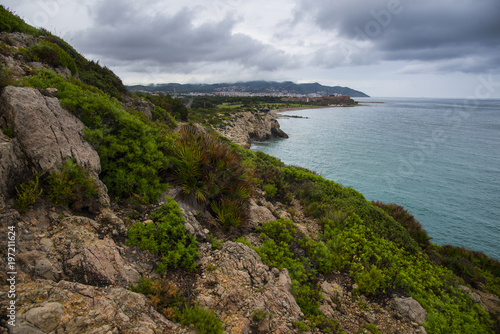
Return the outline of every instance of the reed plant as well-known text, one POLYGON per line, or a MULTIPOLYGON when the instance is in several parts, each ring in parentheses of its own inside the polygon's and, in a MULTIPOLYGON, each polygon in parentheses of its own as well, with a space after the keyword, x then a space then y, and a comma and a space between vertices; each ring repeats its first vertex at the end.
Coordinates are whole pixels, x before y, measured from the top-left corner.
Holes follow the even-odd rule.
POLYGON ((177 139, 173 143, 171 158, 173 165, 173 173, 185 196, 195 199, 198 203, 210 206, 216 216, 226 225, 240 226, 245 220, 244 211, 248 198, 252 195, 252 186, 247 174, 247 170, 242 164, 239 155, 232 150, 230 146, 224 143, 213 134, 204 131, 190 125, 181 126, 177 139))

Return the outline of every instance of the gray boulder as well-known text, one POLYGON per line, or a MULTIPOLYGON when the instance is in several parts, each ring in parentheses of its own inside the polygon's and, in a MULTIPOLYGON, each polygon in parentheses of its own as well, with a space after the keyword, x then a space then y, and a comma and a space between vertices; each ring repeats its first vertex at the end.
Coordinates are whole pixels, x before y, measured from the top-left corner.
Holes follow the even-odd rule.
POLYGON ((393 300, 397 310, 401 316, 408 318, 412 321, 418 324, 422 324, 426 319, 427 313, 425 309, 414 299, 411 297, 406 298, 394 298, 393 300))
POLYGON ((63 281, 57 283, 49 281, 39 280, 39 281, 18 285, 19 291, 24 291, 17 297, 22 308, 18 310, 15 333, 72 333, 76 334, 139 333, 147 334, 170 333, 180 333, 184 332, 180 325, 171 322, 152 308, 149 304, 146 296, 121 288, 98 288, 82 284, 63 281))
POLYGON ((297 333, 292 323, 301 320, 302 313, 291 292, 292 283, 287 270, 271 269, 263 263, 256 252, 244 244, 227 241, 220 250, 210 252, 201 257, 200 268, 211 268, 206 270, 196 284, 196 289, 198 293, 197 300, 199 304, 214 310, 223 321, 227 330, 232 333, 249 333, 251 327, 257 327, 258 332, 279 333, 297 333), (265 312, 266 316, 261 323, 253 323, 250 315, 257 310, 265 312))
POLYGON ((39 171, 44 172, 55 170, 68 158, 74 158, 77 163, 98 175, 101 169, 99 157, 97 153, 88 142, 83 139, 83 123, 74 116, 61 107, 59 101, 55 98, 43 96, 38 90, 31 88, 7 86, 4 90, 0 99, 0 123, 12 130, 26 156, 39 171))

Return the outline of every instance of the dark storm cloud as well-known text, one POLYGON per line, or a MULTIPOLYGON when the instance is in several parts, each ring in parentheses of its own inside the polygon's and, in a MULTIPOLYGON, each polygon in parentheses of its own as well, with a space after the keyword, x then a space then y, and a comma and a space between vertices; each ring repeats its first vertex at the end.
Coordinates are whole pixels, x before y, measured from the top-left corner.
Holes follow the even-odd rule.
MULTIPOLYGON (((331 31, 355 44, 364 41, 370 45, 368 50, 381 57, 375 60, 436 61, 464 59, 463 68, 458 61, 440 68, 447 71, 480 72, 500 69, 499 55, 500 53, 500 0, 423 0, 417 1, 405 0, 335 1, 321 0, 313 1, 301 0, 296 11, 296 20, 310 20, 324 31, 331 31), (471 59, 478 63, 471 66, 471 59)), ((356 47, 352 46, 349 52, 356 51, 356 47)))
POLYGON ((239 33, 231 33, 237 21, 230 17, 225 17, 218 21, 209 21, 200 25, 193 24, 193 20, 196 16, 196 10, 185 8, 176 13, 147 15, 142 9, 134 7, 133 2, 110 0, 102 3, 92 15, 95 21, 92 27, 75 34, 74 39, 76 45, 84 52, 102 56, 117 62, 144 61, 155 62, 174 69, 176 63, 192 64, 199 63, 230 62, 264 71, 272 71, 285 66, 290 60, 284 52, 273 47, 262 43, 246 35, 239 33))

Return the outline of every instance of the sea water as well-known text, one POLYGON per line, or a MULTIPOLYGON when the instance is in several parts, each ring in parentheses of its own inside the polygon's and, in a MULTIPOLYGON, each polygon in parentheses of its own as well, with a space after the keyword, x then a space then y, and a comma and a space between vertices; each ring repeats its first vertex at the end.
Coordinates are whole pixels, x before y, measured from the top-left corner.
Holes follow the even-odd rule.
POLYGON ((281 128, 289 135, 289 139, 276 139, 261 143, 255 143, 252 148, 277 157, 287 164, 304 167, 314 171, 326 178, 355 189, 362 193, 366 199, 402 205, 413 214, 436 244, 449 244, 483 252, 489 256, 500 260, 500 100, 454 99, 408 99, 394 98, 374 99, 357 99, 363 105, 354 107, 337 107, 284 112, 284 115, 299 116, 304 118, 279 118, 281 128))

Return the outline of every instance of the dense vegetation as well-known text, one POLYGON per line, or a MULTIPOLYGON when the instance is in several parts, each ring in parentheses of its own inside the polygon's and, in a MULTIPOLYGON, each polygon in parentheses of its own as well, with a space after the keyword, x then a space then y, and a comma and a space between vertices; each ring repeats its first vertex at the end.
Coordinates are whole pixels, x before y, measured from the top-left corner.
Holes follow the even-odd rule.
POLYGON ((196 240, 192 235, 188 234, 183 224, 182 213, 176 202, 169 197, 163 207, 149 214, 153 222, 145 223, 140 222, 132 225, 128 231, 128 238, 127 243, 130 245, 138 245, 143 249, 148 250, 154 254, 159 254, 161 257, 161 262, 157 264, 157 272, 164 273, 169 267, 172 268, 182 267, 190 271, 194 271, 196 267, 195 260, 198 256, 197 248, 198 244, 196 240))
POLYGON ((175 284, 159 280, 155 281, 140 278, 137 286, 132 286, 131 290, 148 296, 151 303, 155 308, 164 314, 167 319, 178 322, 186 326, 194 328, 199 334, 223 334, 223 330, 222 321, 212 312, 195 304, 194 306, 188 306, 181 294, 178 288, 175 284))
MULTIPOLYGON (((421 247, 429 244, 426 234, 418 231, 416 224, 400 223, 385 212, 364 199, 362 195, 350 188, 346 188, 303 169, 285 166, 277 160, 262 153, 246 152, 246 160, 255 168, 258 184, 273 184, 276 190, 275 197, 285 201, 298 198, 306 209, 307 213, 321 222, 323 229, 317 241, 301 236, 291 222, 280 220, 263 224, 261 232, 263 246, 256 250, 269 265, 287 267, 294 282, 294 293, 305 315, 316 315, 319 304, 319 291, 311 284, 318 275, 336 270, 348 272, 359 286, 359 292, 367 295, 381 293, 390 288, 402 289, 421 303, 428 313, 425 326, 430 333, 491 333, 492 322, 488 314, 458 287, 465 282, 451 270, 435 263, 421 247), (307 257, 298 256, 305 253, 307 257), (410 234, 407 229, 414 230, 410 234)), ((485 262, 475 261, 478 270, 491 287, 492 292, 500 286, 497 273, 498 261, 485 262)))
POLYGON ((183 193, 196 199, 199 203, 208 204, 220 221, 225 225, 240 226, 245 220, 245 211, 246 203, 252 192, 252 186, 248 179, 246 168, 242 166, 239 156, 229 146, 225 144, 214 135, 200 130, 193 126, 182 126, 179 131, 179 135, 173 145, 171 159, 174 167, 173 172, 176 178, 176 182, 182 186, 183 193))
MULTIPOLYGON (((305 169, 285 165, 275 158, 228 143, 209 131, 193 125, 182 126, 177 134, 172 131, 180 120, 207 125, 223 124, 227 113, 257 106, 255 101, 246 99, 226 101, 227 105, 220 109, 221 101, 202 99, 193 102, 192 109, 187 109, 179 100, 164 96, 143 96, 155 105, 152 121, 136 110, 123 107, 119 102, 127 94, 120 80, 109 70, 86 60, 65 42, 47 32, 30 27, 0 6, 0 31, 23 32, 40 37, 35 45, 17 52, 26 59, 42 61, 54 67, 65 66, 75 75, 66 78, 49 70, 34 71, 18 84, 41 89, 49 87, 57 88, 57 97, 65 108, 77 116, 85 125, 85 138, 96 148, 101 160, 102 172, 100 176, 114 199, 136 198, 142 204, 155 203, 168 186, 167 181, 179 185, 188 199, 202 203, 223 227, 244 225, 247 202, 256 188, 264 191, 268 200, 289 205, 295 199, 300 201, 307 215, 320 223, 321 231, 315 238, 307 237, 297 229, 292 221, 283 219, 262 223, 259 230, 262 246, 254 248, 266 264, 280 268, 287 268, 293 281, 293 293, 308 322, 297 322, 296 327, 304 331, 313 326, 327 333, 340 331, 338 324, 321 313, 319 308, 322 297, 316 283, 319 277, 337 270, 348 273, 358 285, 357 294, 378 295, 390 289, 396 289, 414 297, 429 313, 424 325, 429 333, 492 333, 493 324, 491 317, 458 286, 466 284, 500 296, 500 264, 482 254, 451 246, 438 246, 431 243, 427 234, 408 212, 395 205, 368 202, 359 192, 327 180, 305 169)), ((162 274, 168 269, 184 270, 188 273, 196 272, 197 240, 186 232, 179 207, 171 198, 164 205, 150 214, 151 221, 132 223, 128 233, 128 243, 149 250, 160 258, 157 269, 162 274)), ((77 206, 83 199, 95 194, 95 186, 87 172, 70 160, 61 167, 60 173, 42 177, 34 172, 33 178, 18 187, 18 207, 23 211, 35 203, 38 197, 47 194, 55 205, 77 206)), ((206 333, 221 333, 223 327, 214 314, 195 305, 185 305, 176 288, 163 282, 140 281, 134 289, 149 296, 153 304, 168 317, 206 333)), ((14 84, 7 70, 0 71, 0 84, 14 84)), ((2 44, 2 48, 10 52, 9 46, 2 44)))

